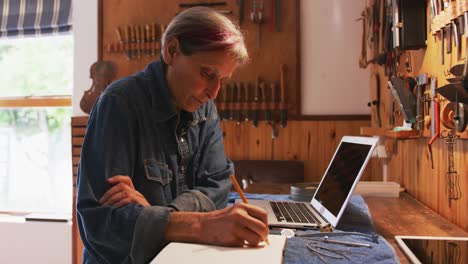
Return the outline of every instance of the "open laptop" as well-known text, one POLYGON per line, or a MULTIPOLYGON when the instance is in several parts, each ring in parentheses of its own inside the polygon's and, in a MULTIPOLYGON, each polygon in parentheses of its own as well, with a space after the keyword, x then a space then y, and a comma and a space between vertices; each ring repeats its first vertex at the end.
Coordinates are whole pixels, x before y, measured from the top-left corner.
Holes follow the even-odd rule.
POLYGON ((303 229, 318 228, 328 223, 335 227, 338 223, 363 172, 378 142, 378 138, 344 136, 341 140, 325 173, 310 203, 304 202, 280 201, 256 200, 249 200, 249 203, 260 207, 264 209, 268 212, 268 221, 270 226, 303 229))

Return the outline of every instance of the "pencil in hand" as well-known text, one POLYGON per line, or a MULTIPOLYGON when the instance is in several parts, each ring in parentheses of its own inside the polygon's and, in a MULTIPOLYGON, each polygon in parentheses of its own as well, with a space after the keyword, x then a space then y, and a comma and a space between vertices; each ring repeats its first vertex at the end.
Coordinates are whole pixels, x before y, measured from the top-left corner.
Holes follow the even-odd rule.
MULTIPOLYGON (((248 201, 244 194, 244 193, 238 183, 234 175, 231 174, 230 177, 230 179, 233 185, 240 196, 242 200, 245 204, 248 204, 248 201)), ((265 239, 266 244, 270 245, 268 237, 268 235, 265 239)))
POLYGON ((242 200, 244 203, 248 204, 248 201, 245 196, 234 175, 231 174, 230 177, 230 179, 233 185, 240 196, 242 200))

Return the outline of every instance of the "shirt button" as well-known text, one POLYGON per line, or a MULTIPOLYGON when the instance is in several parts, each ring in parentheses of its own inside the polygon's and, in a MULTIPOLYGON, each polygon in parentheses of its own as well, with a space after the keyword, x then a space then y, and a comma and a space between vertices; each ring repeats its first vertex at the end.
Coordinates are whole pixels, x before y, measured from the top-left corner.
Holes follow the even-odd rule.
POLYGON ((180 141, 183 142, 184 142, 184 138, 181 138, 180 141))

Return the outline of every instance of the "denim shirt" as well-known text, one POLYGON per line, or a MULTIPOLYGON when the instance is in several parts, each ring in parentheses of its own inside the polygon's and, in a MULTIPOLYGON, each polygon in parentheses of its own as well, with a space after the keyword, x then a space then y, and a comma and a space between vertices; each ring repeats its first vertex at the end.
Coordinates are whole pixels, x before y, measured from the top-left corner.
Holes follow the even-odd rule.
POLYGON ((90 115, 86 135, 83 143, 78 175, 77 220, 80 233, 84 246, 83 263, 148 263, 167 243, 164 238, 170 214, 174 211, 188 211, 205 212, 226 207, 230 187, 229 174, 233 173, 233 164, 225 157, 222 132, 219 126, 219 119, 213 100, 206 103, 193 113, 177 112, 165 79, 166 65, 161 61, 155 61, 147 66, 145 70, 111 84, 103 93, 94 106, 90 115), (131 178, 136 190, 143 194, 151 206, 145 208, 139 204, 133 203, 120 207, 100 205, 98 201, 111 186, 105 180, 116 175, 127 175, 131 178))

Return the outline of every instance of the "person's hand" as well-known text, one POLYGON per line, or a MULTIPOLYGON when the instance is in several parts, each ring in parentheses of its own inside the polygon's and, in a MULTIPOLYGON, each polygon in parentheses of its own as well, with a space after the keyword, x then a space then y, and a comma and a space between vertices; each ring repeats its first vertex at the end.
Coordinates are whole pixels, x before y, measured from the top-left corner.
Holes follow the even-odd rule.
POLYGON ((130 203, 137 203, 145 207, 150 206, 150 205, 144 196, 134 188, 132 181, 129 176, 117 175, 107 179, 108 183, 113 186, 100 198, 99 203, 102 205, 121 207, 130 203))
POLYGON ((243 246, 245 242, 243 241, 247 241, 249 245, 255 246, 266 239, 269 232, 267 218, 267 213, 264 209, 251 205, 243 203, 238 203, 236 205, 219 210, 207 213, 201 218, 201 234, 200 238, 202 243, 225 246, 243 246))

